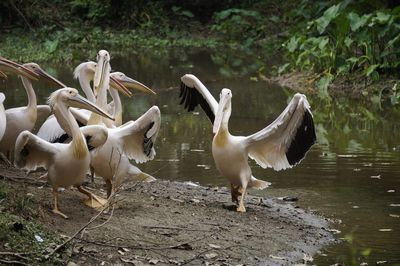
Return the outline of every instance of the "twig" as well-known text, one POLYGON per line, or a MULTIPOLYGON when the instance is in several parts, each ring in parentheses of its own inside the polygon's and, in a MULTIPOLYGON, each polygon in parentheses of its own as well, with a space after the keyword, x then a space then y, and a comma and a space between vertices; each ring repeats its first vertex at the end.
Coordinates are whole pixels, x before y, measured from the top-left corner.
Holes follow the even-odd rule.
POLYGON ((21 265, 26 266, 30 266, 27 264, 19 261, 7 260, 0 259, 0 262, 6 264, 21 265))
POLYGON ((34 179, 26 177, 22 177, 16 178, 4 175, 0 175, 1 180, 2 179, 6 179, 17 183, 28 183, 34 185, 43 185, 47 183, 44 181, 38 181, 34 179))
POLYGON ((14 0, 10 0, 9 2, 11 5, 22 18, 23 19, 25 23, 29 28, 32 32, 36 32, 35 31, 26 18, 23 13, 23 12, 18 9, 14 2, 14 0))
POLYGON ((170 162, 172 161, 169 162, 166 164, 162 166, 158 169, 152 173, 150 174, 153 175, 155 174, 166 167, 173 162, 170 162))
POLYGON ((112 209, 110 215, 105 222, 104 222, 99 225, 98 225, 84 229, 87 230, 91 230, 99 228, 103 226, 110 221, 113 215, 115 207, 115 206, 113 203, 112 209))
POLYGON ((25 255, 30 253, 22 253, 6 252, 0 252, 0 255, 8 256, 12 256, 17 257, 24 260, 28 260, 28 258, 22 256, 23 254, 25 255))
POLYGON ((209 232, 209 230, 199 229, 194 229, 178 227, 170 226, 172 227, 168 226, 149 226, 143 225, 145 226, 141 226, 146 228, 163 229, 179 230, 194 231, 198 231, 209 232))
POLYGON ((81 232, 92 223, 109 207, 111 198, 116 194, 114 192, 110 197, 108 202, 107 203, 99 212, 99 213, 94 216, 84 225, 70 237, 65 241, 59 245, 49 254, 44 257, 47 258, 48 258, 52 256, 59 250, 71 241, 81 232))

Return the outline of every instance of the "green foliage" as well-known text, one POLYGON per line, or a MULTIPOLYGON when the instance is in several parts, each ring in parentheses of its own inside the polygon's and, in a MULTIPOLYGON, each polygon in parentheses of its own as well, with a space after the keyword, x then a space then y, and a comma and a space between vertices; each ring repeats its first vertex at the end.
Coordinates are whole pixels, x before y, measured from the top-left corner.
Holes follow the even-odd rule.
POLYGON ((400 7, 389 9, 380 6, 372 11, 364 1, 357 3, 349 1, 340 1, 339 3, 326 7, 323 14, 304 25, 302 30, 293 34, 284 44, 289 65, 285 65, 280 71, 292 69, 309 70, 319 73, 323 72, 322 79, 323 86, 318 87, 325 91, 327 78, 331 81, 336 77, 342 75, 351 75, 360 76, 375 81, 379 79, 381 74, 398 72, 400 61, 400 16, 400 7))
POLYGON ((235 8, 231 8, 218 12, 214 14, 214 25, 211 27, 212 31, 225 35, 224 37, 227 39, 241 40, 251 38, 256 38, 263 33, 264 29, 262 22, 262 16, 258 11, 241 9, 235 8))

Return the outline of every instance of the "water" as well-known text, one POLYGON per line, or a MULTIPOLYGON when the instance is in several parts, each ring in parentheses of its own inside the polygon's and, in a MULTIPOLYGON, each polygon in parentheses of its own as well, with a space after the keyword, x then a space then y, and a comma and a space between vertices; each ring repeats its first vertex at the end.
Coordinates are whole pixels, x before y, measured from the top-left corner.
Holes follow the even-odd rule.
MULTIPOLYGON (((289 170, 277 172, 263 169, 251 162, 254 176, 272 182, 271 188, 261 192, 250 191, 254 194, 276 197, 289 195, 299 197, 298 205, 335 220, 333 227, 339 230, 338 238, 347 238, 340 244, 329 247, 316 257, 314 262, 319 265, 327 265, 336 263, 355 264, 366 262, 372 265, 379 261, 387 261, 392 264, 400 263, 400 136, 400 111, 389 106, 377 106, 344 98, 329 101, 320 99, 314 95, 308 95, 314 114, 318 140, 299 166, 289 170)), ((131 99, 123 98, 124 110, 124 120, 135 119, 152 105, 158 105, 162 113, 162 127, 156 147, 157 151, 156 159, 138 167, 160 179, 192 181, 207 185, 226 186, 227 182, 216 170, 211 153, 211 124, 200 108, 194 113, 187 113, 178 103, 178 93, 179 77, 186 73, 194 73, 201 79, 214 95, 218 96, 221 88, 226 87, 231 89, 233 93, 230 129, 234 135, 247 135, 263 128, 275 119, 285 107, 294 93, 252 78, 259 67, 260 59, 238 54, 215 53, 199 50, 187 54, 177 51, 155 55, 138 53, 123 57, 112 58, 112 68, 121 71, 158 91, 158 96, 137 94, 131 99)), ((26 105, 25 93, 17 77, 0 84, 0 90, 6 94, 5 107, 26 105)), ((41 66, 57 76, 66 84, 77 87, 78 83, 72 79, 72 66, 56 65, 49 63, 41 66)), ((34 82, 40 104, 52 89, 45 84, 34 82)))

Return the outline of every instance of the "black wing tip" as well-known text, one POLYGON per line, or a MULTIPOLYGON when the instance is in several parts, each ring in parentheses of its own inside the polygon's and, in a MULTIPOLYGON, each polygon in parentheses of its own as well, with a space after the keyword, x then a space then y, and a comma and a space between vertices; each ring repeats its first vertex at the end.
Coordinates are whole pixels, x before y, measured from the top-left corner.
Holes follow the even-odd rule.
POLYGON ((148 127, 148 128, 144 134, 143 145, 143 151, 147 157, 150 157, 154 143, 152 139, 153 136, 148 137, 146 136, 148 131, 152 128, 155 123, 153 122, 151 122, 148 127))
POLYGON ((306 110, 305 114, 304 114, 302 123, 297 130, 296 134, 289 147, 286 153, 287 160, 291 166, 298 164, 305 156, 311 147, 316 141, 316 136, 314 124, 312 115, 310 111, 306 110))
POLYGON ((200 104, 200 105, 212 123, 214 122, 215 116, 206 100, 196 88, 194 87, 187 86, 184 82, 181 81, 180 91, 180 95, 179 96, 181 100, 180 105, 184 104, 184 108, 189 112, 190 112, 194 111, 196 107, 200 104))

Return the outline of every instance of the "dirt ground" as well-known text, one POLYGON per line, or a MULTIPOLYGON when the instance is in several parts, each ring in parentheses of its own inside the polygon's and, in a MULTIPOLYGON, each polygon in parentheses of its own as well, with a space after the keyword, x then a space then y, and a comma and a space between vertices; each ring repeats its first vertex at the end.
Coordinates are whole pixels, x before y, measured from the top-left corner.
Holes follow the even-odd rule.
MULTIPOLYGON (((308 257, 312 256, 325 246, 335 241, 329 230, 329 221, 322 217, 309 213, 297 207, 295 202, 287 202, 276 199, 247 196, 247 213, 237 213, 234 206, 230 203, 230 191, 226 188, 203 187, 192 183, 173 182, 158 180, 152 183, 127 184, 115 198, 117 203, 115 208, 110 208, 107 213, 102 214, 62 250, 62 260, 64 264, 93 265, 290 265, 296 263, 306 263, 308 257)), ((67 220, 51 213, 52 201, 50 187, 41 183, 36 179, 41 173, 32 174, 28 177, 19 169, 0 167, 1 182, 17 186, 23 185, 28 193, 34 197, 37 205, 37 219, 49 229, 61 235, 71 236, 96 215, 97 211, 85 206, 82 201, 85 197, 75 190, 65 190, 60 196, 60 209, 69 216, 67 220)), ((99 178, 95 183, 86 185, 98 195, 104 196, 103 183, 99 178)))

